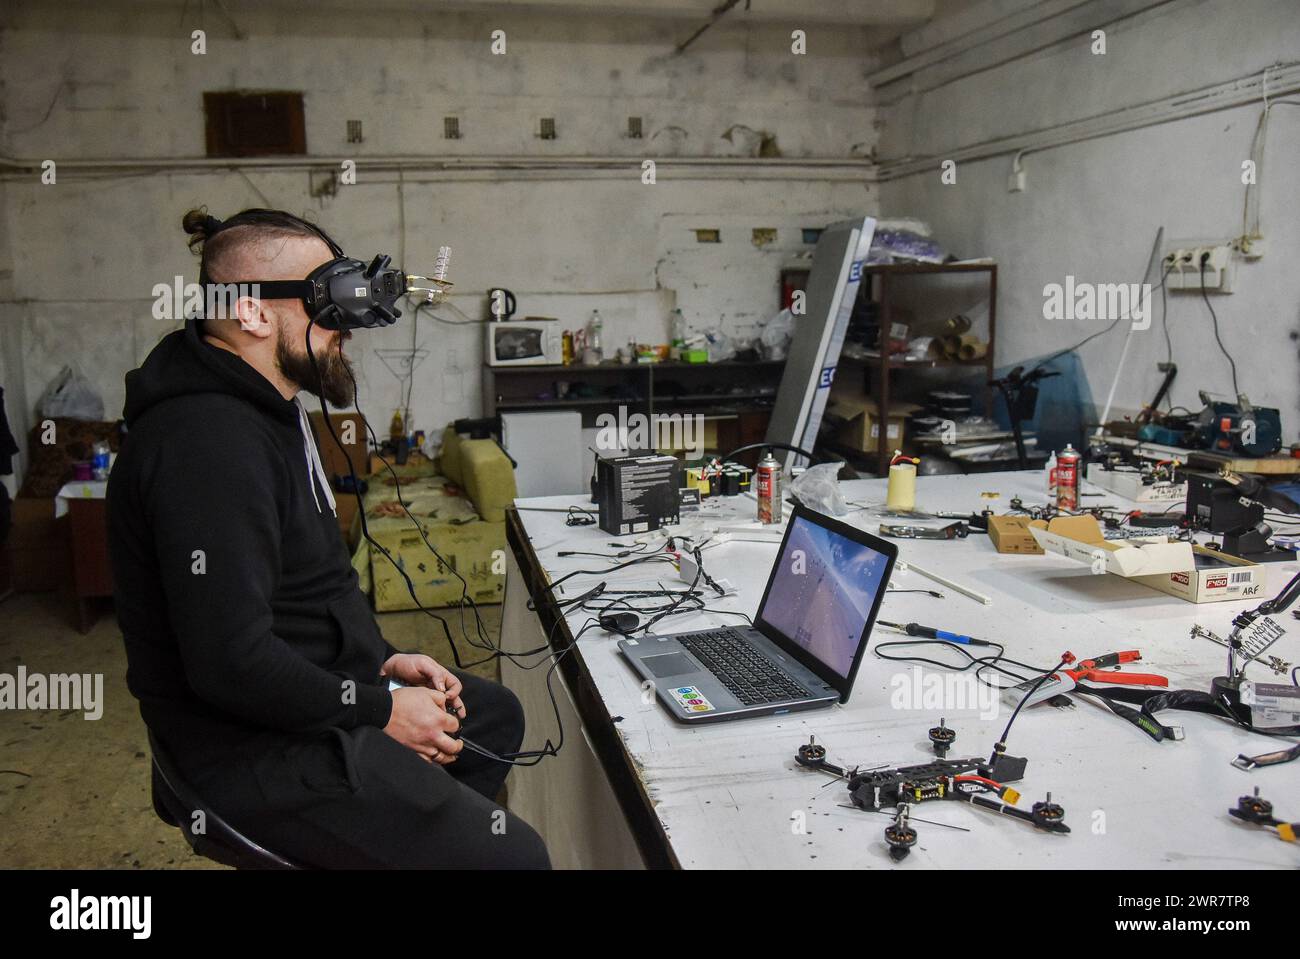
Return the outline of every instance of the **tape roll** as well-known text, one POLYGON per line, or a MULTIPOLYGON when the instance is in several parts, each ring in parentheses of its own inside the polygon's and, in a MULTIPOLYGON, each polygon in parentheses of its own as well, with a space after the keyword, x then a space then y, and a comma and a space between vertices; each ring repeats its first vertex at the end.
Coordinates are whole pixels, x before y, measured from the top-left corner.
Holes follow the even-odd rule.
POLYGON ((970 318, 962 314, 958 314, 946 320, 945 331, 948 333, 960 335, 968 332, 971 328, 972 324, 970 318))

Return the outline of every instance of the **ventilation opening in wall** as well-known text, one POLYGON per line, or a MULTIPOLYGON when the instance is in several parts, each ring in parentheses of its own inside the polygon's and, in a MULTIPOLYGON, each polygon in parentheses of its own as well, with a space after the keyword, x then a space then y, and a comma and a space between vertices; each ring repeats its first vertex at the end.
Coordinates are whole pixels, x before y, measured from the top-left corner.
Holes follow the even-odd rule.
POLYGON ((642 124, 642 118, 638 116, 629 116, 627 119, 627 137, 633 139, 640 139, 643 137, 642 124))
POLYGON ((461 139, 461 136, 458 117, 452 116, 446 116, 444 119, 444 138, 451 140, 461 139))
POLYGON ((306 154, 303 94, 299 92, 244 91, 204 92, 207 155, 217 157, 300 155, 306 154))
POLYGON ((360 143, 364 142, 363 128, 361 120, 348 120, 346 125, 347 131, 347 143, 360 143))
POLYGON ((542 117, 540 120, 539 138, 544 139, 556 139, 556 130, 555 119, 550 117, 542 117))

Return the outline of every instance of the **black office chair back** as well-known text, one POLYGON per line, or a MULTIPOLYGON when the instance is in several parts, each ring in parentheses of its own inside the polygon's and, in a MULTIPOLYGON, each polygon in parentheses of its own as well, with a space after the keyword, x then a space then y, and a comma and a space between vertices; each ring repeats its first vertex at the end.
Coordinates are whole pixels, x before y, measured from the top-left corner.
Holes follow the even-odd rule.
POLYGON ((180 829, 190 845, 197 854, 237 869, 294 870, 304 867, 267 849, 240 833, 206 803, 181 775, 154 735, 150 730, 149 739, 153 757, 152 768, 152 792, 155 811, 164 822, 180 829), (197 823, 202 823, 202 831, 196 832, 197 823), (196 821, 195 813, 201 814, 196 821))

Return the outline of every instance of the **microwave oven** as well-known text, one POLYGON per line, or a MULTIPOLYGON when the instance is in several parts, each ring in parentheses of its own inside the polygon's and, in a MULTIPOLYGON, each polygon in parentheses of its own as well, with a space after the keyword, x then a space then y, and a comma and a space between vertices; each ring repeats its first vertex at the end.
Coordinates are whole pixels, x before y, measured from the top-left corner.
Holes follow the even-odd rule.
POLYGON ((561 320, 529 318, 518 320, 494 321, 485 324, 487 337, 485 352, 489 365, 497 366, 561 364, 562 360, 562 337, 561 320))

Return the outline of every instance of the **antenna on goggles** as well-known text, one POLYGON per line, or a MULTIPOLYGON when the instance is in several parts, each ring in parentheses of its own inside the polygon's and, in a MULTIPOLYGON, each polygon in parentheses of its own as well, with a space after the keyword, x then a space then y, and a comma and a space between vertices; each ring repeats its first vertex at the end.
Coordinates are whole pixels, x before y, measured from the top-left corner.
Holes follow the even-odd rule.
POLYGON ((435 262, 432 276, 409 275, 405 276, 407 293, 423 294, 426 302, 432 304, 442 302, 448 297, 452 283, 446 277, 451 250, 449 246, 441 246, 435 262))

